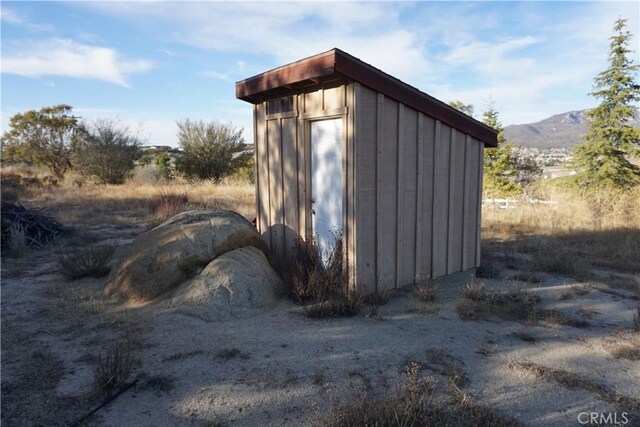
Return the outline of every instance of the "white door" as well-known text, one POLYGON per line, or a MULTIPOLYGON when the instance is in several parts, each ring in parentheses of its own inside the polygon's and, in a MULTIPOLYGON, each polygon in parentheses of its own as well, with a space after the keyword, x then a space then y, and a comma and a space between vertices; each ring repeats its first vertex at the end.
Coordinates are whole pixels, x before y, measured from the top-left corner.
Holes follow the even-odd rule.
POLYGON ((312 187, 311 196, 312 208, 311 212, 313 232, 321 251, 323 263, 326 264, 337 237, 341 236, 343 227, 342 204, 342 118, 311 122, 311 169, 312 173, 311 180, 312 187))

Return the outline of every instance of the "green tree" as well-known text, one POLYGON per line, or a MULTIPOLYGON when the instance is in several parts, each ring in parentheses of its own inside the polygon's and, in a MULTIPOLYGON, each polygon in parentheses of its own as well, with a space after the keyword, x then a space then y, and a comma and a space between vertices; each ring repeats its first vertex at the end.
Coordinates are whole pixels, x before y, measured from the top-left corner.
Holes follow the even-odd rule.
POLYGON ((495 129, 498 133, 498 147, 485 148, 484 165, 484 174, 483 184, 484 190, 488 195, 501 197, 506 196, 513 196, 521 192, 522 188, 517 182, 518 174, 518 157, 515 152, 515 145, 511 143, 507 143, 503 133, 503 128, 498 119, 498 111, 490 104, 489 109, 483 113, 483 123, 495 129))
POLYGON ((171 179, 171 170, 170 157, 168 153, 163 151, 158 154, 155 160, 155 164, 160 174, 163 179, 171 179))
POLYGON ((471 104, 466 104, 461 101, 457 100, 449 102, 449 106, 450 106, 472 117, 473 117, 474 113, 474 106, 471 104))
POLYGON ((187 120, 178 123, 178 138, 182 151, 177 160, 176 168, 190 178, 209 179, 217 182, 232 173, 238 168, 246 164, 253 154, 247 152, 247 147, 242 136, 242 130, 229 125, 222 124, 216 121, 208 122, 187 120))
POLYGON ((626 19, 618 19, 613 26, 615 34, 611 37, 610 49, 608 57, 609 68, 595 76, 593 91, 589 94, 601 100, 600 105, 586 113, 590 120, 585 142, 574 148, 574 165, 579 172, 575 177, 576 183, 584 189, 608 188, 627 188, 640 184, 640 168, 629 161, 629 156, 639 154, 640 130, 629 125, 629 121, 638 115, 637 103, 640 99, 640 87, 635 79, 639 68, 627 56, 631 51, 628 46, 632 37, 631 33, 625 30, 626 19))
POLYGON ((50 107, 45 107, 37 111, 32 110, 12 116, 10 120, 10 129, 2 135, 2 148, 3 160, 12 161, 21 161, 45 165, 58 178, 62 178, 67 171, 72 167, 72 147, 81 133, 82 128, 77 117, 72 116, 72 106, 61 104, 50 107))
POLYGON ((140 149, 141 141, 136 135, 132 134, 128 127, 111 120, 98 120, 92 125, 87 127, 83 133, 83 137, 76 145, 74 151, 74 160, 76 168, 82 175, 93 177, 100 183, 111 184, 123 184, 135 165, 135 161, 140 157, 140 149))

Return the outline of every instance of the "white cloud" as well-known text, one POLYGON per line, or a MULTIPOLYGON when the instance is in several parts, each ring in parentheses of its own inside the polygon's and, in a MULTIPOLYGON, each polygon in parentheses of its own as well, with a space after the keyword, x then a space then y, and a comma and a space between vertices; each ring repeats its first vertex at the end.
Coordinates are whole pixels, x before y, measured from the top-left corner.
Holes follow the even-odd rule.
MULTIPOLYGON (((177 40, 192 46, 224 53, 265 55, 274 59, 275 66, 337 47, 347 51, 355 56, 400 78, 409 80, 424 76, 430 69, 426 53, 421 48, 421 41, 417 32, 402 28, 398 14, 392 3, 315 3, 301 2, 283 3, 261 2, 213 2, 189 3, 189 7, 174 3, 155 3, 151 6, 144 3, 109 2, 105 3, 87 3, 86 6, 133 19, 161 19, 170 24, 177 40)), ((242 70, 251 68, 246 62, 242 61, 242 70)), ((241 78, 248 76, 233 76, 241 78)))
POLYGON ((0 10, 0 19, 3 23, 22 27, 32 32, 52 31, 53 27, 49 25, 30 22, 16 12, 12 8, 7 8, 5 4, 0 10))
POLYGON ((133 60, 122 59, 116 50, 109 48, 82 44, 66 39, 50 39, 42 41, 26 43, 15 45, 7 52, 3 52, 1 68, 2 73, 14 74, 31 77, 49 76, 53 75, 80 78, 102 80, 122 86, 129 87, 127 80, 127 75, 149 71, 153 65, 148 61, 139 59, 133 60))
POLYGON ((101 3, 82 3, 83 7, 90 7, 137 22, 148 20, 161 22, 166 34, 172 34, 175 40, 189 46, 242 58, 234 68, 205 71, 204 75, 229 81, 237 80, 269 68, 337 47, 445 101, 457 99, 475 104, 479 112, 490 95, 496 100, 504 124, 534 121, 562 111, 593 106, 596 101, 587 97, 594 75, 606 67, 606 58, 613 22, 620 16, 629 18, 629 29, 635 36, 632 46, 637 48, 640 35, 637 16, 640 8, 637 2, 577 2, 575 6, 557 6, 540 2, 512 3, 507 7, 491 2, 395 3, 391 2, 339 3, 206 2, 190 3, 188 8, 176 3, 105 2, 101 3))

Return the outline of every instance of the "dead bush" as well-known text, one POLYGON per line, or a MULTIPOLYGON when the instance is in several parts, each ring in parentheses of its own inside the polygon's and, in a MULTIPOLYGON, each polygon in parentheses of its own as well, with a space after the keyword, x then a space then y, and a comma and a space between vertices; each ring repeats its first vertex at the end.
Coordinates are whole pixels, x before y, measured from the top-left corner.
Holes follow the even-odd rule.
POLYGON ((322 299, 317 302, 304 305, 305 314, 309 317, 315 318, 338 317, 348 317, 358 314, 361 306, 361 299, 357 291, 352 291, 342 290, 327 297, 322 299))
POLYGON ((74 280, 86 277, 102 277, 107 275, 111 268, 108 264, 108 262, 115 250, 115 247, 111 245, 101 245, 84 248, 72 253, 64 253, 59 255, 58 260, 61 274, 69 280, 74 280))
POLYGON ((473 301, 481 301, 487 298, 487 292, 485 289, 484 285, 481 281, 473 280, 464 286, 463 290, 463 294, 465 298, 473 301))
POLYGON ((420 301, 425 302, 431 303, 436 301, 439 290, 439 286, 428 280, 418 284, 416 290, 416 296, 420 301))
POLYGON ((343 253, 342 240, 337 237, 325 264, 322 260, 320 248, 314 239, 300 239, 296 240, 291 258, 277 263, 285 285, 284 290, 287 295, 302 305, 307 316, 317 318, 351 316, 358 313, 361 305, 361 299, 358 290, 348 289, 347 273, 343 267, 343 253))
MULTIPOLYGON (((464 393, 455 385, 457 392, 450 392, 448 398, 435 399, 434 394, 438 382, 432 377, 419 378, 419 374, 422 367, 416 362, 411 362, 406 369, 408 382, 402 385, 398 385, 394 390, 374 396, 365 393, 331 410, 328 417, 324 420, 323 424, 329 426, 353 427, 368 426, 450 426, 454 427, 471 426, 492 426, 501 427, 521 425, 518 421, 503 415, 491 408, 476 404, 468 393, 464 393)), ((448 385, 454 384, 450 380, 448 385)))
POLYGON ((25 207, 18 203, 12 203, 2 200, 0 211, 1 236, 0 242, 3 249, 8 249, 9 243, 13 241, 17 244, 16 239, 24 240, 24 245, 19 241, 20 246, 27 246, 44 247, 59 237, 69 233, 71 230, 61 224, 48 214, 42 209, 25 207), (13 232, 13 239, 11 235, 13 232))
POLYGON ((330 412, 329 419, 325 421, 325 425, 330 426, 352 427, 361 426, 390 426, 395 425, 402 426, 421 425, 420 419, 426 412, 436 386, 436 381, 430 377, 420 379, 419 374, 421 366, 414 361, 405 369, 409 384, 398 385, 394 391, 380 396, 370 396, 365 393, 361 395, 352 402, 340 406, 330 412))
POLYGON ((313 300, 318 292, 318 286, 323 285, 323 282, 318 280, 322 270, 323 270, 320 255, 320 250, 316 242, 313 238, 308 239, 298 238, 295 242, 293 249, 292 255, 289 260, 281 260, 276 263, 285 284, 285 293, 297 302, 302 303, 313 300))
POLYGON ((94 371, 94 376, 96 384, 100 390, 107 391, 112 390, 124 384, 129 377, 133 369, 134 364, 134 360, 129 349, 123 345, 115 345, 104 353, 99 355, 97 359, 94 371))

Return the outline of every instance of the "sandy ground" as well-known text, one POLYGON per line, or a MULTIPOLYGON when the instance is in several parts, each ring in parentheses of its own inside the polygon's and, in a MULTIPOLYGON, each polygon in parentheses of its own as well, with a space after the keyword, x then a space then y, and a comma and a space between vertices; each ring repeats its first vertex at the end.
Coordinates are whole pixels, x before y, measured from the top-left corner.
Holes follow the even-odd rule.
MULTIPOLYGON (((30 253, 27 258, 2 260, 2 424, 7 425, 65 425, 78 420, 103 399, 95 390, 93 371, 99 357, 108 347, 125 342, 131 349, 136 364, 130 379, 139 378, 138 383, 88 420, 89 425, 121 426, 196 425, 319 425, 332 409, 360 394, 390 390, 404 380, 403 370, 413 360, 423 366, 421 375, 429 375, 444 384, 441 370, 430 355, 437 353, 463 369, 470 380, 464 389, 478 401, 533 427, 579 425, 578 416, 583 412, 638 414, 640 398, 640 361, 615 356, 617 348, 640 349, 640 334, 632 331, 633 311, 639 302, 636 295, 593 282, 583 283, 546 275, 540 284, 518 283, 541 297, 543 305, 589 323, 581 329, 542 321, 528 324, 496 318, 480 321, 462 321, 456 310, 463 298, 462 288, 471 278, 461 274, 442 280, 436 303, 421 303, 411 287, 403 289, 377 311, 366 305, 357 317, 319 320, 306 318, 300 308, 284 298, 276 308, 250 318, 219 322, 207 321, 194 310, 169 309, 157 304, 123 308, 100 298, 104 279, 84 279, 69 283, 57 272, 55 248, 30 253), (523 367, 523 361, 580 377, 577 383, 537 375, 523 367)), ((144 224, 99 225, 66 242, 68 249, 75 245, 118 243, 122 248, 144 229, 144 224)), ((501 289, 516 286, 513 281, 484 280, 488 288, 501 289)))

